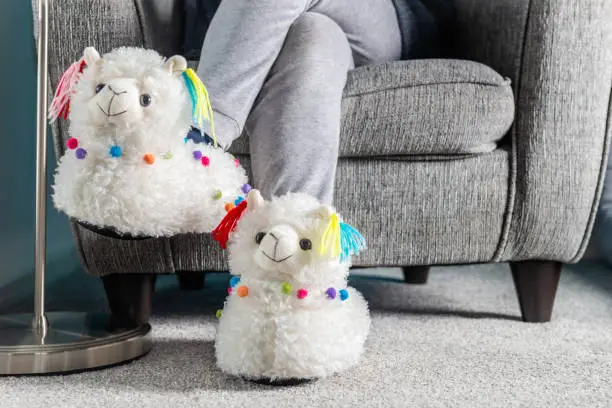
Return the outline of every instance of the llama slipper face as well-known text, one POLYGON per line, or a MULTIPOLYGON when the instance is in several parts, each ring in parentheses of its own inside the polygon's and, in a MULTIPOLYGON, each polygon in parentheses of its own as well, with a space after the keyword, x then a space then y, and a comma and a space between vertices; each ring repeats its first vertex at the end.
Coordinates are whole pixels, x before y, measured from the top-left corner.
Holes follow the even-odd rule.
POLYGON ((293 193, 266 203, 256 189, 249 193, 247 200, 231 211, 213 232, 213 237, 229 250, 229 266, 233 275, 224 309, 218 312, 219 322, 215 346, 218 366, 225 372, 251 379, 261 379, 273 381, 321 378, 346 369, 356 364, 362 353, 370 322, 367 304, 359 292, 347 286, 350 256, 365 248, 365 240, 356 230, 341 221, 333 209, 306 195, 293 193))
POLYGON ((102 56, 90 46, 82 58, 71 66, 62 77, 50 108, 50 119, 70 118, 68 147, 56 171, 53 197, 56 207, 74 219, 99 227, 111 228, 126 235, 165 236, 193 232, 209 232, 235 203, 249 191, 245 172, 236 158, 217 147, 212 112, 206 89, 193 70, 188 69, 184 57, 175 56, 166 60, 153 50, 123 47, 102 56), (206 121, 213 130, 209 143, 194 143, 192 126, 201 129, 206 121))

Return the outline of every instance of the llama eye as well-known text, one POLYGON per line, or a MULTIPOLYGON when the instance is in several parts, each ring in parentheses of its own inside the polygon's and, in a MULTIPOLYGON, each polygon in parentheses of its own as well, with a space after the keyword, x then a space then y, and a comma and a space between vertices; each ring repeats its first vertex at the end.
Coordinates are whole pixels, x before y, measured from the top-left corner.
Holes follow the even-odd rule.
POLYGON ((301 239, 299 243, 301 249, 305 251, 313 249, 312 248, 312 242, 308 239, 301 239))
POLYGON ((144 107, 146 107, 150 105, 151 103, 151 96, 148 94, 142 94, 140 97, 140 104, 144 107))
POLYGON ((96 94, 100 92, 106 85, 103 83, 98 84, 95 88, 95 92, 96 94))
POLYGON ((256 234, 255 238, 255 242, 258 244, 260 244, 263 239, 264 238, 266 234, 264 232, 260 232, 256 234))

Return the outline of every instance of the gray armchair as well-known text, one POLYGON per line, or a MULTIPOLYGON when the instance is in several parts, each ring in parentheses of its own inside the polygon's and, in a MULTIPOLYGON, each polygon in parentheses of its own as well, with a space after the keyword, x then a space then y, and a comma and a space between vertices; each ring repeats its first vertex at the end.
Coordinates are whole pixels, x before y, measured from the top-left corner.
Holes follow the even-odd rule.
MULTIPOLYGON (((562 263, 576 263, 585 252, 600 194, 610 132, 610 104, 612 77, 612 1, 541 0, 457 0, 458 16, 448 59, 396 62, 357 69, 350 73, 343 103, 343 120, 335 202, 341 213, 368 238, 370 249, 355 259, 355 266, 403 266, 407 282, 425 282, 429 266, 509 261, 519 297, 524 321, 549 321, 562 263)), ((112 313, 135 322, 148 320, 156 274, 177 273, 183 288, 198 288, 206 272, 226 269, 223 254, 207 235, 188 235, 159 239, 125 239, 72 222, 75 238, 86 271, 103 279, 112 313)), ((53 0, 50 12, 50 86, 55 87, 64 69, 79 56, 87 45, 95 45, 102 53, 123 45, 151 47, 168 56, 181 53, 181 0, 53 0)), ((248 140, 241 138, 231 149, 248 168, 248 140)), ((53 130, 58 154, 62 154, 67 127, 58 123, 53 130)))

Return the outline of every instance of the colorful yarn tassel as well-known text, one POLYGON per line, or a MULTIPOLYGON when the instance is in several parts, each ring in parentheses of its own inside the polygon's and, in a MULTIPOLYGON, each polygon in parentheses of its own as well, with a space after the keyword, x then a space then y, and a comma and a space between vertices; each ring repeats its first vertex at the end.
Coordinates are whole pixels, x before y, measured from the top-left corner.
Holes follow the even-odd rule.
POLYGON ((348 259, 349 256, 358 254, 362 250, 366 249, 366 243, 365 239, 356 229, 349 225, 341 222, 340 225, 340 232, 341 250, 340 261, 344 261, 348 259))
POLYGON ((245 200, 235 207, 229 211, 227 213, 220 223, 212 232, 212 236, 215 241, 219 242, 222 249, 226 249, 229 238, 229 234, 234 230, 240 218, 247 207, 247 201, 245 200))
POLYGON ((319 254, 324 255, 328 254, 335 258, 340 256, 341 254, 340 223, 337 214, 331 214, 330 221, 326 229, 323 234, 320 244, 319 249, 319 254))
POLYGON ((206 88, 193 69, 189 68, 182 73, 192 104, 192 116, 194 124, 202 130, 205 119, 210 122, 211 134, 214 146, 217 147, 217 143, 214 125, 214 120, 211 102, 206 88))
POLYGON ((63 117, 63 119, 67 119, 70 107, 70 99, 80 76, 86 64, 83 58, 82 59, 74 63, 65 71, 60 80, 55 94, 50 107, 48 116, 51 122, 53 122, 59 117, 63 117))

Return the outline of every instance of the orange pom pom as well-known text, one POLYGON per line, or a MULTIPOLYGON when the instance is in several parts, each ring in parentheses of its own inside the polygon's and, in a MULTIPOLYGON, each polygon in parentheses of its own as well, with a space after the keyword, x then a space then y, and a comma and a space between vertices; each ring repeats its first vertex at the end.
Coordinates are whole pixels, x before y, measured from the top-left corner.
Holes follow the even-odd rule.
POLYGON ((240 297, 244 297, 248 296, 248 287, 244 286, 240 286, 237 291, 238 296, 240 297))
POLYGON ((144 161, 148 164, 150 165, 154 163, 155 161, 154 155, 152 154, 145 154, 144 157, 144 161))
POLYGON ((224 209, 228 212, 232 210, 234 207, 235 209, 235 204, 233 203, 226 203, 224 209))

